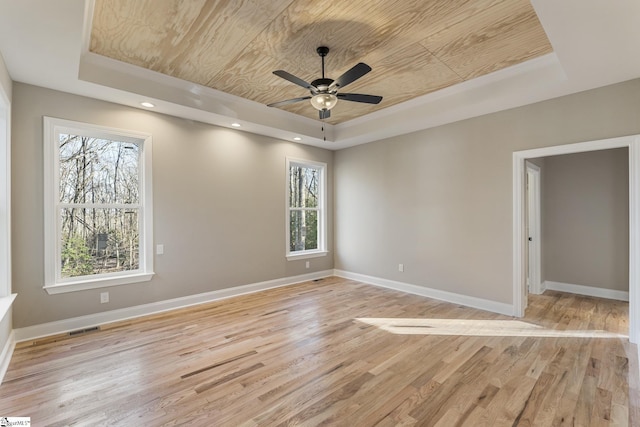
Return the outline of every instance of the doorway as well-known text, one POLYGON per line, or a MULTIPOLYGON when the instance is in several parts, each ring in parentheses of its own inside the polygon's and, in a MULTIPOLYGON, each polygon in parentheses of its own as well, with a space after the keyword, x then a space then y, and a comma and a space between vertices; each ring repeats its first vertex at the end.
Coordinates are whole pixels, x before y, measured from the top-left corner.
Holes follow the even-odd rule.
POLYGON ((527 245, 528 239, 526 223, 527 211, 527 192, 525 187, 527 172, 526 159, 564 154, 568 154, 616 148, 628 147, 629 153, 629 341, 633 343, 639 343, 640 323, 640 317, 638 311, 640 307, 640 272, 638 268, 640 262, 640 135, 631 136, 600 140, 514 152, 513 157, 513 312, 515 316, 522 317, 526 306, 527 266, 527 245))

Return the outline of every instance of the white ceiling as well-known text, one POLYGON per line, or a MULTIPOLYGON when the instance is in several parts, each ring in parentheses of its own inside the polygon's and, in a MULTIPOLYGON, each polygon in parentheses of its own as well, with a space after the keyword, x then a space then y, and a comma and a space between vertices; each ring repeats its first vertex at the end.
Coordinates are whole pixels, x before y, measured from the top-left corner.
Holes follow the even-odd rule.
POLYGON ((327 141, 323 141, 320 122, 137 67, 112 60, 87 52, 93 4, 91 0, 0 0, 0 51, 13 80, 139 108, 142 100, 150 100, 156 104, 154 111, 226 127, 235 121, 242 124, 242 130, 287 140, 300 135, 304 143, 330 149, 339 149, 544 100, 640 77, 640 0, 531 0, 533 5, 553 47, 554 53, 345 122, 338 125, 325 125, 327 141))

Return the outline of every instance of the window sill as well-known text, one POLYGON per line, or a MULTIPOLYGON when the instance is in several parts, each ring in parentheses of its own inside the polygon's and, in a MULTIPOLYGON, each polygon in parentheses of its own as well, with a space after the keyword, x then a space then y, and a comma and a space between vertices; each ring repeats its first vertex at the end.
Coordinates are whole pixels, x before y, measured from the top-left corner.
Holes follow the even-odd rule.
POLYGON ((5 316, 9 311, 17 295, 15 293, 4 297, 0 297, 0 323, 4 318, 5 316))
POLYGON ((95 279, 86 280, 68 283, 61 283, 53 285, 45 285, 44 288, 48 294, 56 294, 87 290, 123 285, 149 281, 153 277, 154 273, 141 273, 124 276, 95 279))
POLYGON ((326 256, 328 253, 328 251, 316 251, 312 252, 307 252, 296 254, 290 254, 286 256, 286 257, 288 261, 304 259, 314 258, 326 256))

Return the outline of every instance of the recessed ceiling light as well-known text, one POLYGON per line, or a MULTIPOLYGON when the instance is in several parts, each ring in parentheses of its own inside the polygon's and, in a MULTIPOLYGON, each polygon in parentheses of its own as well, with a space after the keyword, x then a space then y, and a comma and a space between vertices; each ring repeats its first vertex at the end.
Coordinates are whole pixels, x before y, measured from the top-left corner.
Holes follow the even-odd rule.
POLYGON ((296 141, 300 141, 303 139, 300 137, 294 137, 293 140, 296 141))
POLYGON ((147 101, 144 102, 141 102, 141 105, 148 108, 152 108, 156 106, 152 103, 147 101))
POLYGON ((238 123, 232 123, 231 126, 234 127, 238 128, 242 126, 238 123))

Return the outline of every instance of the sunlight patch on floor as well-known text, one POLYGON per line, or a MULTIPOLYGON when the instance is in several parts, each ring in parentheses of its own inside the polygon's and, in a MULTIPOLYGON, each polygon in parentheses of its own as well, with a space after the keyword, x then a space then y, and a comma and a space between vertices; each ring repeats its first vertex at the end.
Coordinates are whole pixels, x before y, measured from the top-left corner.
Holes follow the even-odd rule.
POLYGON ((468 336, 551 337, 600 338, 629 338, 625 335, 601 330, 562 330, 550 329, 537 325, 517 320, 485 320, 463 319, 432 319, 410 318, 355 318, 360 322, 377 327, 382 330, 395 334, 406 335, 451 335, 468 336))

